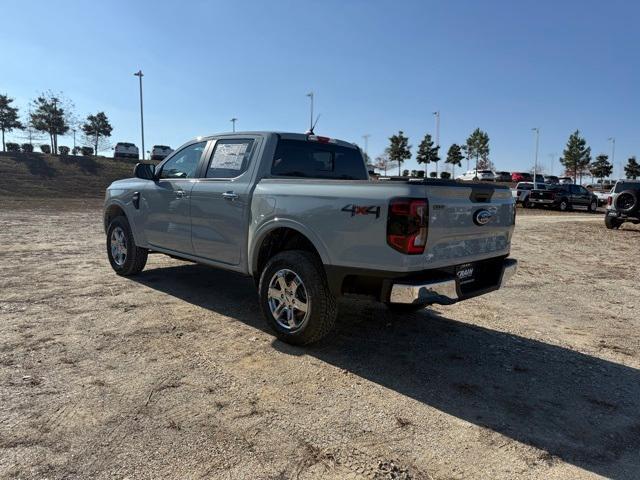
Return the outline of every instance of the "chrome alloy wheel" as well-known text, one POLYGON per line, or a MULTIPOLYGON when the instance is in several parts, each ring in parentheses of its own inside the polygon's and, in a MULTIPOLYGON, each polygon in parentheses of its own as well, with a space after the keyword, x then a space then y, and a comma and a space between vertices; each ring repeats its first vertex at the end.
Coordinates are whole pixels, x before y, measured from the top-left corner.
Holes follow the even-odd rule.
POLYGON ((290 331, 295 331, 302 327, 308 318, 309 310, 309 301, 304 283, 296 273, 287 269, 281 269, 274 274, 269 283, 268 294, 268 302, 271 313, 278 325, 290 331))
POLYGON ((127 251, 125 234, 123 229, 119 226, 114 228, 111 234, 110 243, 111 255, 115 263, 121 268, 125 263, 127 258, 127 251))

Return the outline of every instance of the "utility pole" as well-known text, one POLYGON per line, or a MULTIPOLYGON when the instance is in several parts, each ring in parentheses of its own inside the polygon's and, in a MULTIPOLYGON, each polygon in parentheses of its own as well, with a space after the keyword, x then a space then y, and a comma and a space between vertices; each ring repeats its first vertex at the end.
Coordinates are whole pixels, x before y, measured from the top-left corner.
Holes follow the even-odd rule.
POLYGON ((236 131, 235 126, 237 119, 237 117, 236 119, 235 117, 230 120, 232 124, 232 131, 234 132, 236 131))
MULTIPOLYGON (((435 117, 435 136, 436 146, 438 149, 438 155, 439 153, 439 149, 440 145, 439 141, 440 131, 440 111, 435 111, 433 113, 435 117)), ((437 179, 438 169, 438 162, 435 162, 436 166, 436 177, 437 179)), ((426 176, 426 170, 425 172, 425 178, 426 176)))
POLYGON ((140 106, 141 128, 142 154, 142 160, 145 161, 145 154, 144 131, 143 108, 143 98, 142 81, 143 73, 141 69, 133 75, 139 77, 139 84, 140 106))
POLYGON ((531 129, 533 130, 531 131, 535 131, 536 135, 535 149, 534 168, 534 188, 536 188, 537 180, 538 161, 539 139, 539 128, 535 127, 531 129))
POLYGON ((310 122, 309 133, 313 135, 313 119, 314 99, 314 92, 312 91, 305 95, 310 98, 310 122))
POLYGON ((365 134, 361 137, 364 139, 364 148, 365 158, 365 162, 367 162, 369 161, 368 152, 368 140, 371 135, 369 134, 365 134))
MULTIPOLYGON (((609 137, 608 139, 611 143, 612 147, 611 154, 611 163, 614 169, 615 169, 615 137, 609 137)), ((623 178, 624 171, 624 167, 625 166, 621 165, 621 177, 619 178, 623 178)))

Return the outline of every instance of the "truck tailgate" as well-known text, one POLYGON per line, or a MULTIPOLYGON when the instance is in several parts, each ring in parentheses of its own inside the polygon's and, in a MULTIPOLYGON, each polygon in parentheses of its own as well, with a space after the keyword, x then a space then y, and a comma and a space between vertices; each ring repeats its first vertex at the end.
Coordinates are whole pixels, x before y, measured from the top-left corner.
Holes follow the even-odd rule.
POLYGON ((460 184, 453 186, 427 186, 426 194, 429 204, 429 232, 424 256, 427 266, 434 268, 443 265, 460 264, 508 254, 515 216, 515 207, 513 198, 509 189, 494 186, 490 184, 475 184, 460 184))

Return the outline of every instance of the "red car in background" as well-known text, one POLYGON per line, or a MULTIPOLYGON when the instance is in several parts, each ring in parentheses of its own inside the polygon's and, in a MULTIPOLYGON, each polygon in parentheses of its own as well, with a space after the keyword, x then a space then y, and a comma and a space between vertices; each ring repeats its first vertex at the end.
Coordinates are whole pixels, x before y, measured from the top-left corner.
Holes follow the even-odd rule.
POLYGON ((511 175, 511 180, 514 182, 529 182, 533 181, 533 177, 530 173, 526 172, 513 172, 511 175))

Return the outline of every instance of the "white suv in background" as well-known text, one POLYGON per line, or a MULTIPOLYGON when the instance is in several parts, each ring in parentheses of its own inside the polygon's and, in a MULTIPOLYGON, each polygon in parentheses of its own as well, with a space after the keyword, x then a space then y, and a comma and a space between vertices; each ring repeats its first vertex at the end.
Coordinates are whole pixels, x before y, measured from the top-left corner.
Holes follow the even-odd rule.
POLYGON ((477 180, 486 181, 495 181, 495 177, 494 173, 490 170, 477 170, 473 169, 468 171, 457 177, 458 180, 469 181, 477 180))
POLYGON ((150 160, 162 160, 168 156, 168 155, 174 151, 171 147, 163 145, 154 145, 151 151, 150 160))
POLYGON ((139 159, 139 151, 137 146, 131 143, 125 142, 118 142, 115 147, 114 152, 114 158, 130 158, 139 159))

